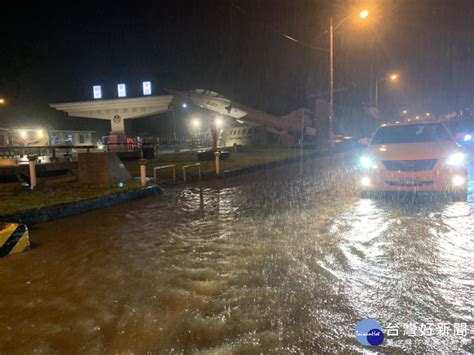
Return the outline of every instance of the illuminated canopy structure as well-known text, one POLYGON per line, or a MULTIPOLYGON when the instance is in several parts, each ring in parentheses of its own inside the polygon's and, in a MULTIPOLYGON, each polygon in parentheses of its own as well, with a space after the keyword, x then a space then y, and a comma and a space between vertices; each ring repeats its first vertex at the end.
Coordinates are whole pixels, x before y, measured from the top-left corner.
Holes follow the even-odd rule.
POLYGON ((112 134, 125 134, 124 123, 124 119, 133 119, 162 113, 170 111, 170 104, 173 99, 173 95, 164 95, 162 96, 151 96, 135 98, 126 98, 75 102, 50 104, 50 107, 68 113, 69 116, 102 119, 111 121, 111 130, 112 134))

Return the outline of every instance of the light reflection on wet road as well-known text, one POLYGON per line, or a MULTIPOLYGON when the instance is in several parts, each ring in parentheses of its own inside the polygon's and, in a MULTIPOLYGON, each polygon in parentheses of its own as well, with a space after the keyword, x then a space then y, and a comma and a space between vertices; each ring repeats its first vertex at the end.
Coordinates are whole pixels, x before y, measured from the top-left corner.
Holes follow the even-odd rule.
MULTIPOLYGON (((353 336, 355 323, 364 318, 377 318, 383 326, 410 323, 467 323, 472 326, 474 226, 473 195, 469 195, 470 202, 359 199, 353 185, 356 180, 349 171, 310 165, 302 176, 297 175, 298 169, 282 169, 184 188, 168 189, 164 195, 31 227, 30 234, 35 248, 30 252, 0 260, 0 353, 127 353, 211 352, 222 353, 292 353, 326 351, 365 351, 353 336)), ((418 352, 450 350, 473 351, 469 335, 462 337, 449 336, 405 337, 401 328, 399 337, 389 337, 384 344, 385 350, 418 352)))

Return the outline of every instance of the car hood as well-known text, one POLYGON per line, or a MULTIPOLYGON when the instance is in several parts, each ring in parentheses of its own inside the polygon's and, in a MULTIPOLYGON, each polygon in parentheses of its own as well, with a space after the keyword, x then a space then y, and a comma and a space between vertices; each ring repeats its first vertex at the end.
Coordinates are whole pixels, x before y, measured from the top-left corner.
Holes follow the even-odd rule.
POLYGON ((381 160, 412 160, 435 159, 439 159, 447 156, 453 153, 461 151, 460 147, 453 141, 448 141, 444 142, 432 142, 418 143, 398 144, 376 145, 370 145, 368 148, 368 153, 376 157, 381 160))

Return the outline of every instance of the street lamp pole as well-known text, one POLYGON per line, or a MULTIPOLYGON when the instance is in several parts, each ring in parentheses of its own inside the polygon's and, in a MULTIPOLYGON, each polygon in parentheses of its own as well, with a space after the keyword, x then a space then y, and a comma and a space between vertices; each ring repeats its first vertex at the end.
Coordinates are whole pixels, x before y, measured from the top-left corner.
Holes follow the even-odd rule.
MULTIPOLYGON (((329 144, 331 148, 334 146, 334 82, 334 31, 342 25, 345 21, 349 19, 352 15, 346 17, 339 21, 334 25, 332 16, 330 16, 329 27, 329 111, 328 119, 329 139, 329 144)), ((368 10, 362 10, 359 14, 360 19, 366 19, 368 15, 368 10)))
POLYGON ((333 125, 334 115, 334 32, 333 19, 334 18, 330 17, 329 36, 329 48, 330 46, 329 55, 329 118, 328 122, 329 126, 329 142, 331 148, 334 144, 333 139, 334 134, 333 129, 334 129, 333 125))
POLYGON ((378 84, 379 80, 380 79, 376 78, 375 83, 375 108, 378 109, 378 84))

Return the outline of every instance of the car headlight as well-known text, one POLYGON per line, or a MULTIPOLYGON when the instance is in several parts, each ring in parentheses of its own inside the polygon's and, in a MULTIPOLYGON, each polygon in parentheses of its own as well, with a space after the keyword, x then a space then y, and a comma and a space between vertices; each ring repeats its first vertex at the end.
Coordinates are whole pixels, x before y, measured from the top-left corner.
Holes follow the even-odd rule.
POLYGON ((360 163, 362 167, 367 168, 371 168, 375 167, 375 161, 371 158, 366 156, 362 156, 360 159, 360 163))
POLYGON ((448 165, 455 166, 459 166, 463 164, 465 160, 465 154, 460 152, 456 153, 455 153, 449 156, 445 163, 448 165))

